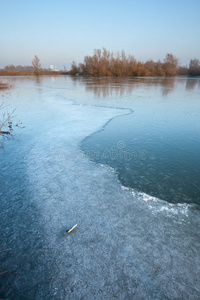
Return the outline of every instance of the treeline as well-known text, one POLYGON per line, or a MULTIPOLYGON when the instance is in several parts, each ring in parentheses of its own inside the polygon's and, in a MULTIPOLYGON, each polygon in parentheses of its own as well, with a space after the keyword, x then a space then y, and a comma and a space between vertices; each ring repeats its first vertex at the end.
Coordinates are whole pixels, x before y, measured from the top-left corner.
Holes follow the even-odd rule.
POLYGON ((64 71, 57 72, 59 71, 54 71, 50 69, 42 68, 42 65, 38 56, 36 55, 35 55, 32 61, 32 66, 25 66, 17 65, 19 66, 9 65, 5 66, 4 69, 0 69, 0 74, 1 76, 6 75, 38 75, 52 75, 52 73, 55 74, 62 74, 63 72, 64 71))
POLYGON ((7 72, 28 72, 32 73, 34 72, 34 68, 31 66, 20 66, 22 65, 15 66, 11 64, 12 65, 9 65, 5 66, 3 70, 7 72))
POLYGON ((178 63, 178 59, 172 54, 167 54, 164 60, 162 61, 159 60, 155 62, 153 60, 149 60, 145 62, 138 61, 131 55, 127 56, 124 51, 120 53, 115 54, 103 48, 94 50, 93 56, 85 56, 84 62, 77 65, 73 60, 70 71, 66 72, 66 68, 64 66, 64 70, 58 71, 54 71, 50 69, 42 68, 41 65, 40 59, 35 55, 32 61, 32 66, 25 66, 17 65, 19 66, 9 65, 5 66, 4 69, 0 69, 0 76, 9 75, 50 75, 54 74, 58 75, 63 74, 77 75, 108 76, 138 76, 145 77, 152 76, 169 77, 173 77, 177 75, 200 76, 200 61, 197 59, 190 59, 189 67, 185 66, 180 66, 178 63))
MULTIPOLYGON (((1 69, 0 70, 0 75, 12 75, 34 75, 35 73, 35 68, 32 66, 22 66, 20 65, 16 66, 12 65, 8 65, 1 69)), ((44 68, 40 68, 39 72, 41 75, 44 74, 52 74, 53 71, 49 70, 51 69, 44 68)))
POLYGON ((84 62, 77 65, 75 61, 72 62, 71 69, 68 73, 72 75, 76 75, 77 74, 81 75, 104 76, 162 76, 167 77, 179 75, 185 75, 200 76, 200 64, 199 60, 195 59, 191 60, 189 67, 182 67, 178 65, 178 59, 172 54, 167 54, 163 62, 162 63, 159 59, 156 63, 152 60, 148 60, 147 62, 137 62, 135 58, 131 55, 127 56, 124 51, 120 53, 115 54, 103 48, 94 50, 93 56, 85 56, 84 62))

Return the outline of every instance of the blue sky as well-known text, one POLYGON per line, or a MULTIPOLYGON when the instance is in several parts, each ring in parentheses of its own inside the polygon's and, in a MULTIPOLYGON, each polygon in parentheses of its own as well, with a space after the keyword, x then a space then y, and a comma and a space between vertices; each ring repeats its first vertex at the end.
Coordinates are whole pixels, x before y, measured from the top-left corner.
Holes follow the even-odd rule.
POLYGON ((98 1, 82 0, 16 0, 0 0, 0 67, 10 64, 19 65, 31 65, 32 58, 36 54, 40 58, 43 67, 49 67, 50 64, 56 65, 62 69, 64 65, 69 68, 73 59, 77 62, 83 61, 85 55, 92 55, 94 49, 105 47, 107 49, 114 52, 125 50, 126 54, 132 54, 138 60, 145 61, 149 59, 157 60, 159 59, 163 60, 167 53, 172 53, 179 59, 181 64, 188 64, 191 58, 200 58, 200 0, 171 0, 165 1, 159 0, 131 0, 105 0, 98 1))

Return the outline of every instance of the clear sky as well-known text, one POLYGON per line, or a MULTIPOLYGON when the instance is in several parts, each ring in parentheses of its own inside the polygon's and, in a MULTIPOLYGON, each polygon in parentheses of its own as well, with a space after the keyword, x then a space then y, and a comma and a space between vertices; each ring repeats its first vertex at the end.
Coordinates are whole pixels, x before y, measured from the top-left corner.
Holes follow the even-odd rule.
POLYGON ((48 67, 52 64, 62 69, 64 65, 69 68, 73 59, 77 62, 83 61, 85 55, 92 55, 94 49, 105 47, 108 50, 115 52, 125 50, 126 54, 131 54, 138 60, 145 61, 149 59, 157 60, 159 59, 163 60, 167 53, 173 53, 180 61, 181 65, 188 64, 191 58, 196 58, 200 59, 200 0, 111 0, 27 0, 0 0, 0 67, 10 64, 19 65, 30 65, 35 54, 40 58, 43 67, 48 67))

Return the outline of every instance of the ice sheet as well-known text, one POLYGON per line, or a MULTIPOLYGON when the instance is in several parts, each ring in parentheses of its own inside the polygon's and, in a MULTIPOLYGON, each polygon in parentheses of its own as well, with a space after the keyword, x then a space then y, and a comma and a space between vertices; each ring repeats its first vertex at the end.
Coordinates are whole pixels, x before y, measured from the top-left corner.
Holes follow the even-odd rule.
POLYGON ((10 269, 9 275, 0 280, 4 296, 8 299, 152 299, 199 299, 200 294, 199 269, 200 263, 199 210, 184 206, 172 205, 150 198, 146 195, 122 187, 114 171, 91 161, 80 150, 81 141, 90 134, 100 129, 109 119, 128 112, 120 109, 82 105, 75 102, 78 87, 72 87, 69 80, 63 94, 60 86, 55 86, 48 79, 38 87, 32 81, 20 83, 8 96, 4 96, 5 100, 13 106, 18 105, 18 115, 22 115, 26 128, 22 130, 16 128, 13 140, 3 140, 4 146, 1 150, 0 212, 1 242, 13 250, 2 254, 2 269, 10 269), (65 232, 75 224, 79 224, 69 235, 65 232))

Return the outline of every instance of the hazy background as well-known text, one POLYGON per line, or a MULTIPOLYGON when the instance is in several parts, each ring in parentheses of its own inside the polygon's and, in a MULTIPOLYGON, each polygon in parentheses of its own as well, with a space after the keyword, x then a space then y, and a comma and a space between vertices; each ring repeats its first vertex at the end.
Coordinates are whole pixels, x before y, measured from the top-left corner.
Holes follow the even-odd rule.
POLYGON ((109 50, 116 52, 124 49, 126 53, 134 55, 137 60, 145 60, 152 59, 154 60, 163 59, 166 53, 172 53, 179 58, 182 65, 188 64, 191 58, 199 58, 200 48, 199 30, 200 26, 200 20, 199 16, 200 8, 200 0, 170 0, 166 1, 156 0, 147 1, 121 0, 103 0, 101 1, 89 0, 84 1, 80 0, 73 1, 63 0, 37 0, 33 1, 21 0, 0 0, 0 26, 1 30, 0 35, 1 46, 0 55, 0 69, 8 64, 21 65, 30 65, 34 55, 37 54, 42 63, 42 67, 48 67, 52 64, 61 68, 65 65, 68 70, 73 59, 78 62, 82 61, 85 55, 92 55, 94 49, 105 47, 109 50))

